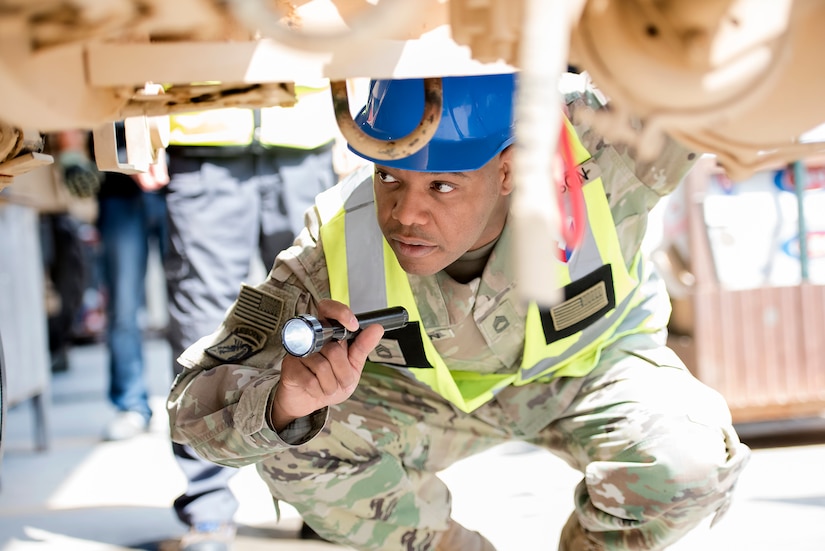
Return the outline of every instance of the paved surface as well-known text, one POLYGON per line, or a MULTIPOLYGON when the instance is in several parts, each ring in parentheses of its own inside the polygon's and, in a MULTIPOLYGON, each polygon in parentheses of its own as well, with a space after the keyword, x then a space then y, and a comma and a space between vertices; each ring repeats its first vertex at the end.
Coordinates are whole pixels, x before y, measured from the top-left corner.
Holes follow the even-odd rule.
MULTIPOLYGON (((115 413, 106 402, 106 352, 100 345, 79 346, 72 350, 69 372, 55 374, 52 382, 48 450, 35 450, 33 411, 27 402, 12 409, 7 416, 5 450, 0 475, 0 551, 83 550, 172 550, 183 530, 169 507, 173 499, 182 491, 184 482, 171 456, 163 404, 169 381, 169 350, 162 341, 148 340, 146 346, 155 415, 151 432, 124 443, 102 443, 99 438, 104 425, 115 413)), ((825 550, 825 444, 815 444, 758 448, 742 477, 732 508, 722 522, 711 530, 704 524, 670 551, 821 551, 825 550)), ((549 453, 520 445, 509 445, 462 462, 442 473, 454 495, 454 517, 485 534, 503 551, 554 551, 559 531, 571 509, 572 491, 579 475, 549 453)), ((290 507, 284 507, 282 520, 277 521, 268 495, 252 468, 241 469, 232 483, 243 504, 237 516, 240 528, 235 551, 279 550, 330 551, 343 547, 296 539, 301 520, 290 507)))

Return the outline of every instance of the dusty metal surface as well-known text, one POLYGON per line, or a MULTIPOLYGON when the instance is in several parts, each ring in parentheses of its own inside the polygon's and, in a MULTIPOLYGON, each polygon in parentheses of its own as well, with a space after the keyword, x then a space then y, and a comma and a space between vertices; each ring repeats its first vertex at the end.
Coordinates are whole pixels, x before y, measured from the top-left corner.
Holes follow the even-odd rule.
MULTIPOLYGON (((174 3, 161 0, 2 0, 0 10, 0 119, 15 127, 46 131, 97 125, 135 115, 156 115, 183 110, 238 106, 289 105, 294 99, 284 95, 284 85, 305 78, 440 76, 496 70, 501 64, 522 69, 528 53, 542 44, 524 34, 529 24, 557 2, 531 3, 520 0, 296 0, 182 0, 174 3), (148 102, 140 93, 147 81, 165 84, 168 94, 148 102)), ((767 5, 759 0, 664 0, 652 3, 646 0, 559 0, 570 45, 539 52, 550 66, 570 60, 588 72, 611 99, 614 109, 595 121, 607 136, 631 142, 642 155, 654 156, 663 132, 670 134, 699 150, 716 153, 734 177, 744 177, 766 164, 796 159, 821 150, 821 144, 802 143, 804 133, 825 120, 825 77, 819 69, 818 53, 825 45, 825 35, 818 31, 825 20, 825 6, 815 0, 778 0, 767 5), (644 132, 629 132, 630 120, 642 119, 644 132)))

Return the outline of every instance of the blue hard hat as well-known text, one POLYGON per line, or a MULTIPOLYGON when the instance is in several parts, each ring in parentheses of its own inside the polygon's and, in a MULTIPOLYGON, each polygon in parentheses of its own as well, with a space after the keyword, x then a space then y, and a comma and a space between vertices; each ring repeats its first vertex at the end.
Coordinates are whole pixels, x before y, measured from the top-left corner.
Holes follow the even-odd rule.
MULTIPOLYGON (((423 149, 408 157, 390 160, 372 158, 349 145, 349 149, 361 157, 380 165, 396 168, 424 172, 448 172, 471 171, 481 168, 514 140, 514 108, 515 74, 504 74, 444 77, 441 121, 432 139, 423 149)), ((396 79, 392 80, 373 80, 370 84, 370 93, 366 105, 355 118, 356 123, 368 136, 384 140, 394 140, 404 137, 418 126, 424 110, 424 79, 396 79)))

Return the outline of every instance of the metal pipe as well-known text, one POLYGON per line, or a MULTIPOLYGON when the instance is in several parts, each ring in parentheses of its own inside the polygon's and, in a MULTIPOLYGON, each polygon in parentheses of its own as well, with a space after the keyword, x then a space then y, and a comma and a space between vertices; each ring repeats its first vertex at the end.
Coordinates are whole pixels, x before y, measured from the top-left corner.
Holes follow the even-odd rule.
POLYGON ((277 3, 266 0, 230 0, 227 5, 232 14, 248 29, 293 48, 306 51, 324 52, 350 51, 354 43, 382 36, 395 36, 407 34, 410 21, 415 21, 420 8, 419 0, 381 0, 374 4, 365 3, 368 7, 349 20, 346 26, 328 27, 324 30, 308 30, 291 28, 280 20, 286 15, 277 9, 277 3))
POLYGON ((559 84, 562 73, 566 70, 570 37, 571 15, 576 8, 565 1, 526 0, 520 52, 521 72, 519 76, 516 112, 515 188, 511 213, 516 245, 514 253, 519 293, 524 301, 534 301, 545 306, 557 304, 561 296, 555 278, 556 243, 561 241, 561 225, 558 202, 553 188, 554 182, 552 167, 562 123, 559 84))
POLYGON ((808 252, 807 227, 804 206, 804 202, 806 186, 806 175, 807 169, 804 162, 800 161, 792 162, 794 189, 797 200, 798 221, 797 219, 801 281, 804 283, 809 281, 809 265, 808 252))

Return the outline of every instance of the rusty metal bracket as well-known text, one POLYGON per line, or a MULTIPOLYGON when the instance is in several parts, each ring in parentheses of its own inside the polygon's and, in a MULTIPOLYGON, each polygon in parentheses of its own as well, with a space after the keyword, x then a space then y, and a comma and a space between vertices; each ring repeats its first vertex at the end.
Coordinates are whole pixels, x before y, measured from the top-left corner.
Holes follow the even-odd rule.
POLYGON ((441 120, 442 104, 442 78, 424 78, 424 94, 425 104, 421 120, 415 129, 406 136, 392 140, 382 140, 369 136, 358 127, 352 118, 349 106, 349 101, 346 81, 331 81, 330 87, 336 119, 339 129, 350 145, 363 154, 378 160, 391 160, 406 157, 414 154, 420 150, 428 143, 435 133, 441 120))

